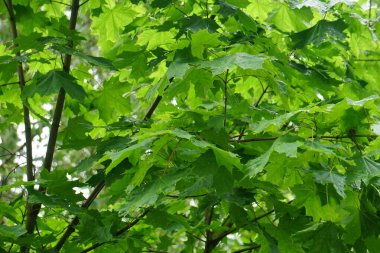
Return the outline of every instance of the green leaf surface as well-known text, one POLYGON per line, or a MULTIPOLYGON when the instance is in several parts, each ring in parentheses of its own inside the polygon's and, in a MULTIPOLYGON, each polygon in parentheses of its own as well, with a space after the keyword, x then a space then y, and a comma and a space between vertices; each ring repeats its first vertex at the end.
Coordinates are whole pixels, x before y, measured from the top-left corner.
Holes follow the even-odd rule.
POLYGON ((134 17, 138 14, 131 6, 121 4, 119 5, 115 5, 110 8, 104 6, 103 11, 98 17, 94 17, 93 22, 91 28, 95 33, 99 35, 102 40, 108 40, 112 42, 116 42, 120 35, 122 28, 133 21, 134 17))
POLYGON ((355 185, 353 186, 359 187, 363 184, 368 185, 373 178, 378 177, 380 176, 380 163, 377 162, 368 157, 359 157, 355 159, 355 161, 356 165, 351 168, 348 172, 347 177, 347 179, 349 183, 355 185))
POLYGON ((219 58, 209 61, 202 62, 200 65, 201 68, 210 68, 213 74, 217 75, 222 73, 228 69, 232 69, 234 66, 238 66, 244 69, 261 69, 263 63, 266 58, 258 55, 253 55, 246 53, 241 52, 235 54, 223 56, 219 58))
POLYGON ((316 171, 313 173, 314 179, 315 177, 316 182, 323 184, 331 183, 334 187, 338 194, 343 198, 347 197, 346 196, 344 191, 345 187, 345 177, 341 175, 334 173, 330 171, 316 171))
POLYGON ((23 91, 23 95, 25 98, 31 96, 36 93, 40 94, 42 96, 47 96, 58 92, 61 87, 73 98, 81 101, 87 96, 83 88, 75 82, 75 80, 72 76, 68 74, 63 71, 52 70, 39 79, 38 79, 36 84, 29 86, 23 91))
POLYGON ((312 44, 318 47, 324 42, 331 38, 334 39, 338 39, 343 40, 346 36, 343 32, 347 26, 343 20, 339 19, 338 20, 332 21, 321 20, 314 26, 298 33, 293 34, 290 36, 293 41, 295 48, 302 48, 308 45, 312 44))
POLYGON ((203 59, 203 54, 205 49, 209 47, 215 47, 221 45, 222 43, 219 39, 219 35, 216 33, 210 33, 206 30, 201 30, 196 33, 192 35, 191 45, 191 49, 193 56, 198 58, 203 59))
POLYGON ((0 225, 0 236, 4 238, 9 238, 7 239, 15 240, 27 232, 26 231, 21 225, 12 226, 8 226, 1 224, 0 225))
POLYGON ((13 188, 17 188, 21 186, 31 186, 36 184, 36 182, 27 182, 19 181, 12 184, 11 184, 3 186, 0 187, 0 192, 8 191, 13 188))

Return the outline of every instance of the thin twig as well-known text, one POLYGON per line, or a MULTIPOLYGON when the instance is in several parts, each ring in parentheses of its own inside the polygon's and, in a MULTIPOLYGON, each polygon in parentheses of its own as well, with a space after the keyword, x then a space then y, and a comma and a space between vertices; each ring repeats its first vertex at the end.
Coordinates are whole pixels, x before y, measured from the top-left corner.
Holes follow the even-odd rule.
MULTIPOLYGON (((62 236, 54 248, 54 251, 59 252, 60 250, 63 246, 66 241, 75 230, 76 225, 80 224, 79 223, 79 218, 77 215, 70 223, 67 227, 64 234, 62 236)), ((98 183, 98 184, 90 195, 82 205, 81 207, 85 209, 87 209, 92 203, 101 191, 105 185, 105 181, 103 179, 102 181, 98 183)))
MULTIPOLYGON (((267 91, 269 87, 269 83, 263 90, 259 98, 256 102, 254 106, 254 107, 258 107, 263 98, 267 91)), ((261 83, 261 82, 259 79, 260 83, 261 83)))
POLYGON ((208 9, 208 0, 205 0, 205 6, 206 18, 207 20, 209 16, 208 9))
MULTIPOLYGON (((146 216, 146 215, 151 209, 152 208, 146 208, 143 213, 136 218, 135 220, 128 224, 124 227, 116 232, 114 235, 115 236, 119 236, 123 234, 128 231, 134 226, 142 219, 146 216)), ((107 243, 113 242, 111 241, 107 241, 109 242, 96 243, 82 251, 80 252, 82 253, 86 253, 91 251, 107 243)))
POLYGON ((50 0, 50 2, 64 5, 70 7, 71 7, 71 5, 66 3, 54 0, 50 0))
POLYGON ((145 119, 150 119, 153 113, 156 109, 162 98, 162 96, 160 95, 158 95, 150 108, 144 118, 145 119))
POLYGON ((200 241, 204 242, 205 243, 207 242, 203 239, 187 231, 186 230, 186 234, 187 234, 199 240, 200 241))
POLYGON ((167 163, 162 175, 165 176, 168 168, 170 164, 171 160, 172 160, 179 145, 181 141, 180 139, 176 144, 168 158, 167 163))
POLYGON ((187 18, 189 16, 187 14, 176 6, 174 4, 173 2, 173 4, 174 8, 180 12, 187 18))
POLYGON ((157 253, 170 253, 166 251, 152 250, 154 249, 148 249, 146 250, 142 250, 142 252, 146 252, 157 253))
POLYGON ((203 193, 205 194, 193 195, 189 195, 182 197, 178 195, 168 195, 170 194, 165 195, 166 197, 173 198, 194 198, 203 197, 208 195, 208 193, 203 193))
POLYGON ((88 2, 90 1, 88 0, 85 1, 78 6, 82 6, 88 2))
POLYGON ((239 250, 233 251, 233 253, 239 253, 249 251, 251 250, 260 248, 262 246, 259 244, 252 244, 254 245, 244 248, 243 248, 239 250))
POLYGON ((369 5, 368 16, 369 16, 368 21, 368 25, 370 28, 371 24, 371 19, 372 5, 372 0, 369 0, 369 5))
MULTIPOLYGON (((207 228, 206 233, 206 239, 205 244, 204 253, 211 253, 217 244, 214 243, 216 242, 212 239, 213 237, 213 233, 211 229, 209 228, 207 228)), ((212 207, 206 209, 205 212, 205 223, 208 227, 210 225, 213 217, 214 211, 214 206, 210 206, 212 207)))
MULTIPOLYGON (((147 120, 151 118, 154 112, 157 108, 158 105, 162 99, 162 95, 158 95, 149 109, 147 113, 144 118, 144 120, 147 120)), ((172 83, 174 79, 174 77, 172 77, 169 79, 169 83, 172 83)), ((163 90, 165 91, 167 90, 169 86, 168 86, 163 90)))
MULTIPOLYGON (((235 227, 221 232, 213 237, 213 241, 216 247, 222 239, 228 235, 237 231, 238 229, 243 228, 250 224, 255 223, 264 218, 272 214, 275 210, 273 209, 259 216, 258 216, 252 220, 238 227, 235 227)), ((231 222, 228 226, 228 227, 232 227, 233 224, 231 222)), ((288 204, 292 203, 293 200, 289 201, 286 203, 288 204)))
MULTIPOLYGON (((263 98, 269 87, 269 83, 264 89, 263 87, 263 90, 259 98, 256 102, 254 106, 256 108, 258 107, 263 98)), ((243 127, 243 128, 239 134, 238 139, 239 141, 243 137, 245 133, 246 127, 243 127)), ((262 80, 258 79, 261 85, 262 85, 261 81, 262 80)))
POLYGON ((361 58, 363 59, 357 58, 356 59, 352 59, 352 61, 357 61, 372 62, 376 62, 380 61, 380 59, 375 58, 373 59, 367 59, 361 58))
POLYGON ((19 81, 15 82, 12 82, 0 84, 1 88, 2 87, 10 85, 19 84, 19 81))
MULTIPOLYGON (((312 139, 323 139, 327 140, 332 139, 336 140, 343 139, 347 139, 347 138, 351 139, 352 137, 361 138, 375 138, 379 136, 377 135, 369 135, 357 134, 353 136, 348 135, 336 136, 310 136, 305 138, 312 139)), ((235 140, 231 139, 230 142, 244 143, 249 142, 271 141, 273 141, 279 138, 280 137, 258 137, 254 138, 244 139, 239 140, 235 140)))
POLYGON ((229 69, 226 70, 226 75, 224 81, 223 79, 224 85, 224 127, 226 127, 227 115, 227 106, 228 98, 227 89, 228 79, 229 69))

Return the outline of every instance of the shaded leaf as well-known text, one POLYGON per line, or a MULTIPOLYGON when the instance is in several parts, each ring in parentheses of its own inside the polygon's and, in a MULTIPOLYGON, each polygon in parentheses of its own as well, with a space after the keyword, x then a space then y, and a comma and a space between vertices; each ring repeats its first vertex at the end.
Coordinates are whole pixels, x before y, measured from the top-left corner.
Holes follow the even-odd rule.
POLYGON ((347 26, 343 20, 339 19, 335 21, 329 21, 323 20, 319 21, 316 25, 310 28, 290 36, 293 41, 295 48, 302 48, 308 45, 313 44, 316 46, 320 46, 324 42, 331 38, 334 39, 338 39, 342 40, 346 37, 342 30, 345 30, 347 26))
POLYGON ((83 88, 75 82, 75 78, 63 71, 52 70, 36 81, 38 83, 27 87, 23 91, 23 97, 27 97, 32 96, 35 92, 43 96, 47 96, 58 92, 61 87, 73 98, 81 101, 87 96, 83 88))

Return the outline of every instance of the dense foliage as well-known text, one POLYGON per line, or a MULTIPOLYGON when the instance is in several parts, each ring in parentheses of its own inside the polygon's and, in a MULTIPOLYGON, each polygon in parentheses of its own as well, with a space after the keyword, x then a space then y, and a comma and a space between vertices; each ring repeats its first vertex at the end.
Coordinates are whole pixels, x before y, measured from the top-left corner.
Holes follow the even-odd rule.
POLYGON ((266 0, 133 0, 127 1, 105 0, 60 0, 4 0, 0 7, 0 165, 0 252, 272 252, 337 252, 377 252, 380 245, 380 73, 380 23, 378 2, 369 0, 282 1, 266 0))

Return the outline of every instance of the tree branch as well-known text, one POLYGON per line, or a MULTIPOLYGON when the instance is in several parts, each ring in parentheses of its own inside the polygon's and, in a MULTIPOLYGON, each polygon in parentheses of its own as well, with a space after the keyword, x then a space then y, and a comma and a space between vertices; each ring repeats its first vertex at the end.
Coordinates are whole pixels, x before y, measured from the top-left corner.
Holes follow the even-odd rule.
MULTIPOLYGON (((51 125, 49 138, 45 157, 43 165, 43 168, 51 171, 52 162, 55 150, 56 140, 57 140, 58 132, 59 127, 65 100, 65 92, 62 87, 59 91, 58 95, 55 109, 52 123, 51 125)), ((28 207, 28 212, 26 226, 28 233, 33 233, 35 227, 38 214, 41 208, 41 204, 39 202, 38 204, 34 204, 28 207)), ((69 24, 69 30, 75 30, 78 15, 79 7, 79 0, 72 0, 71 9, 71 14, 69 24)), ((66 73, 70 73, 71 58, 71 54, 66 54, 64 58, 64 62, 63 69, 66 73)), ((68 41, 67 46, 72 49, 74 45, 73 41, 68 41)), ((46 191, 45 187, 40 186, 39 191, 44 192, 46 191)))
POLYGON ((224 127, 226 127, 227 115, 227 106, 228 98, 227 89, 228 79, 229 69, 226 70, 226 75, 224 81, 223 79, 224 85, 224 127))
MULTIPOLYGON (((32 135, 31 130, 30 115, 28 107, 23 102, 23 112, 25 131, 26 148, 27 160, 26 158, 27 166, 27 181, 34 181, 33 161, 32 150, 32 135)), ((15 17, 14 13, 12 0, 8 0, 6 3, 4 0, 4 4, 5 4, 8 11, 10 22, 12 33, 13 40, 17 39, 18 35, 15 17)), ((20 61, 18 64, 18 71, 19 84, 21 92, 25 86, 26 81, 25 80, 23 65, 20 61)), ((20 57, 21 55, 20 51, 16 51, 16 56, 20 57)))
POLYGON ((84 1, 84 2, 79 5, 82 6, 88 2, 90 1, 88 0, 84 1))
MULTIPOLYGON (((59 252, 61 248, 62 248, 64 244, 70 236, 75 230, 76 224, 77 226, 79 222, 79 218, 77 215, 70 223, 67 227, 64 233, 54 248, 54 251, 59 252)), ((102 180, 94 189, 90 195, 82 205, 81 207, 85 209, 87 209, 99 194, 103 188, 105 184, 105 180, 102 180)))
POLYGON ((173 195, 167 194, 166 197, 173 198, 196 198, 203 197, 208 195, 208 193, 204 193, 204 194, 193 195, 189 195, 181 197, 182 196, 177 195, 173 195))
MULTIPOLYGON (((213 235, 213 233, 210 228, 207 228, 206 233, 206 240, 205 244, 204 253, 211 253, 214 248, 216 247, 217 243, 212 239, 213 235)), ((206 209, 205 212, 205 224, 209 226, 211 223, 213 216, 214 210, 214 206, 210 206, 212 207, 206 209)))
MULTIPOLYGON (((245 139, 237 140, 230 140, 230 142, 236 142, 240 143, 253 142, 268 141, 272 141, 277 139, 280 137, 258 137, 254 138, 245 139)), ((343 139, 350 139, 354 136, 350 135, 344 135, 340 136, 310 136, 306 138, 311 139, 323 139, 327 140, 332 139, 336 140, 343 139)), ((357 134, 353 137, 360 138, 375 138, 379 136, 377 135, 369 135, 357 134)))
MULTIPOLYGON (((60 251, 64 244, 75 230, 76 225, 80 224, 79 223, 79 218, 77 215, 70 223, 67 227, 65 232, 58 242, 54 248, 56 252, 60 251)), ((82 208, 86 208, 87 209, 92 203, 98 195, 105 185, 105 180, 100 181, 94 190, 86 201, 82 204, 82 208)), ((156 99, 146 115, 145 114, 144 120, 146 120, 150 118, 154 112, 158 105, 162 97, 162 96, 159 95, 156 99)), ((172 78, 168 81, 172 82, 173 78, 172 78)), ((98 247, 102 245, 97 246, 98 247)))
POLYGON ((249 251, 251 250, 260 248, 262 246, 259 244, 254 244, 248 247, 244 248, 243 248, 239 250, 235 251, 232 252, 234 253, 239 253, 249 251))
MULTIPOLYGON (((256 102, 254 106, 255 108, 258 107, 258 106, 263 98, 269 87, 269 83, 263 90, 259 98, 256 102)), ((238 140, 242 140, 241 139, 244 135, 246 128, 245 126, 241 131, 238 136, 238 140)), ((262 80, 258 79, 260 83, 262 82, 260 81, 262 80)), ((263 88, 262 84, 261 85, 263 88)))
POLYGON ((51 3, 55 3, 64 5, 70 7, 72 6, 69 4, 67 4, 63 2, 52 0, 50 0, 51 3))
POLYGON ((372 15, 371 17, 372 7, 372 0, 369 0, 369 4, 368 15, 368 27, 372 26, 371 25, 371 21, 372 15))
POLYGON ((194 235, 191 233, 187 231, 186 230, 186 234, 187 234, 197 239, 198 240, 203 242, 205 243, 207 242, 203 239, 195 235, 194 235))
POLYGON ((9 85, 20 84, 20 83, 18 80, 17 82, 13 82, 5 83, 0 84, 1 87, 8 86, 9 85))
POLYGON ((164 174, 165 176, 169 167, 170 163, 172 160, 179 145, 181 141, 180 139, 176 144, 169 156, 167 162, 167 163, 164 170, 162 175, 164 176, 164 174))
MULTIPOLYGON (((215 245, 214 247, 216 247, 222 239, 228 235, 237 231, 238 229, 243 228, 248 225, 254 223, 255 223, 264 218, 272 214, 275 210, 273 209, 269 211, 240 226, 239 228, 235 227, 236 228, 232 228, 233 224, 231 223, 230 223, 227 225, 230 229, 223 231, 213 237, 212 240, 215 245)), ((293 200, 289 201, 288 200, 287 204, 290 204, 293 200)))
POLYGON ((152 115, 156 109, 162 98, 162 96, 160 95, 158 95, 152 105, 149 109, 147 113, 144 118, 144 120, 150 119, 152 115))
MULTIPOLYGON (((31 131, 30 115, 29 110, 24 101, 23 103, 23 115, 25 132, 26 154, 26 172, 28 181, 34 181, 35 177, 34 172, 32 148, 32 139, 33 139, 31 131)), ((17 40, 18 34, 17 29, 12 0, 4 1, 9 15, 9 16, 12 33, 13 40, 17 40)), ((24 89, 26 81, 25 80, 24 71, 22 62, 18 62, 18 66, 17 70, 19 82, 19 86, 21 91, 24 89)), ((33 206, 27 202, 26 206, 27 212, 27 217, 31 217, 32 213, 28 211, 32 209, 29 207, 33 206)), ((32 234, 34 229, 30 229, 27 222, 26 229, 29 234, 32 234)), ((21 252, 28 252, 29 248, 25 247, 21 247, 21 252)), ((20 51, 16 51, 16 57, 20 57, 21 55, 20 51)), ((15 43, 16 47, 18 45, 15 43)))
MULTIPOLYGON (((136 218, 135 220, 128 224, 124 227, 116 232, 114 235, 115 236, 119 236, 123 234, 129 230, 134 226, 142 219, 146 216, 146 214, 152 209, 150 208, 146 208, 143 213, 136 218)), ((96 243, 82 251, 80 252, 83 253, 89 252, 107 243, 111 243, 110 242, 109 240, 108 242, 96 243)))
POLYGON ((357 61, 372 62, 376 62, 380 61, 380 59, 365 59, 355 58, 357 59, 352 59, 352 61, 357 61))

